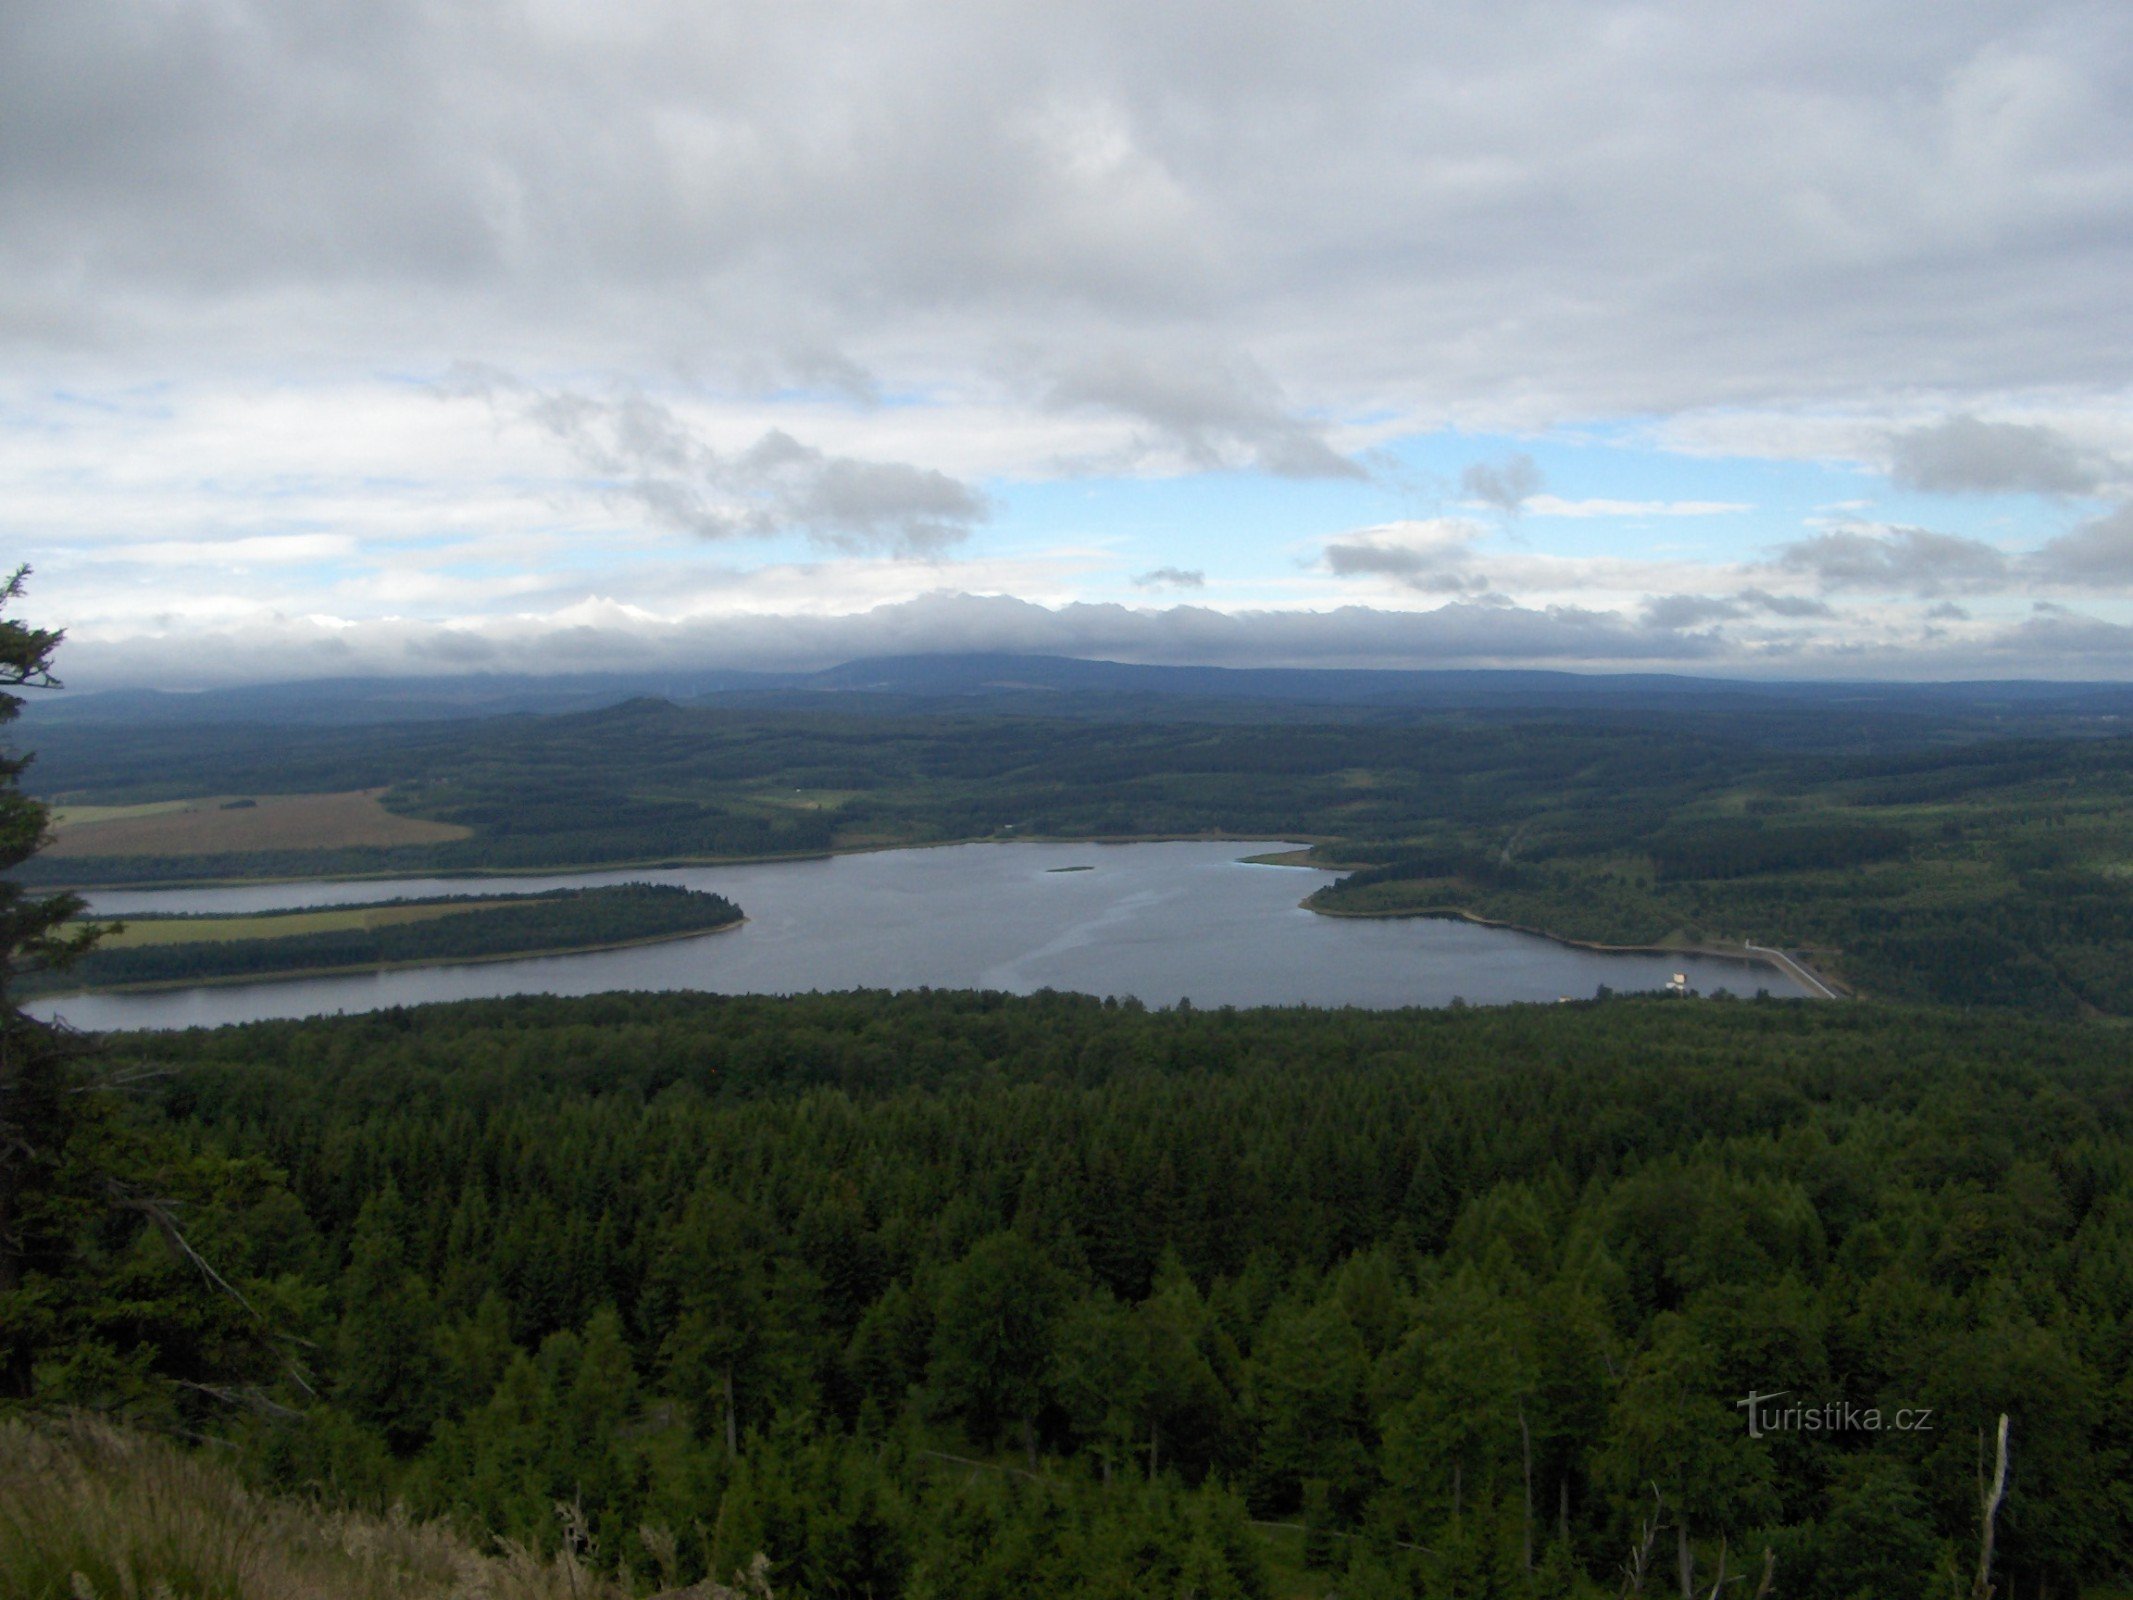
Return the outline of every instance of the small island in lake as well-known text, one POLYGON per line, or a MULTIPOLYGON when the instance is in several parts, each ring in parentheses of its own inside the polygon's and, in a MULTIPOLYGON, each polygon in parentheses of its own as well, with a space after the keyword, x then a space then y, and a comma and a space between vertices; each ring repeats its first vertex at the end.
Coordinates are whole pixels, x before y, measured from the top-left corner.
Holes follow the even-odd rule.
POLYGON ((1093 866, 1084 864, 1048 868, 1044 870, 1050 873, 1069 873, 1094 871, 1093 866))
POLYGON ((412 965, 438 965, 586 951, 700 935, 739 924, 741 909, 720 895, 671 885, 629 884, 515 895, 466 895, 235 915, 196 914, 131 918, 68 971, 40 974, 24 987, 33 993, 159 987, 325 975, 412 965))

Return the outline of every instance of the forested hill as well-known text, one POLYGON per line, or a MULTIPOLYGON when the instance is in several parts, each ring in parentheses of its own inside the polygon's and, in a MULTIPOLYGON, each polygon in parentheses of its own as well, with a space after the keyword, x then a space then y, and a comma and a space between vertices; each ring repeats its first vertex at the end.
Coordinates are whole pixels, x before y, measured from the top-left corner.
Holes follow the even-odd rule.
POLYGON ((765 1551, 778 1596, 1612 1595, 1641 1550, 1656 1591, 1684 1550, 1702 1585, 1773 1561, 1779 1595, 1911 1600, 1965 1585, 1978 1548, 1978 1437, 2009 1414, 2014 1468, 1997 1532, 2004 1593, 2071 1595, 2133 1569, 2133 1426, 2133 1079, 2119 1029, 1893 1008, 1667 1000, 1424 1013, 1155 1011, 1070 997, 915 994, 774 1000, 665 995, 491 1002, 112 1042, 116 1058, 163 1077, 127 1136, 164 1153, 191 1232, 273 1334, 154 1248, 146 1220, 89 1233, 41 1291, 44 1393, 222 1433, 260 1481, 455 1518, 478 1535, 557 1545, 559 1504, 581 1514, 602 1564, 724 1576, 765 1551), (1747 1426, 1742 1397, 1779 1393, 1842 1424, 1747 1426), (249 1413, 207 1398, 260 1386, 249 1413))

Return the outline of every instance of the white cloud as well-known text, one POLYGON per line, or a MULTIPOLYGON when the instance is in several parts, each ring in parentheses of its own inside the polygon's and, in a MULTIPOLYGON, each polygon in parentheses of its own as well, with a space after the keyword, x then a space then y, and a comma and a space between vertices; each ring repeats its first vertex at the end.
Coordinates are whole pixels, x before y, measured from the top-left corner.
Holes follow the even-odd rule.
MULTIPOLYGON (((596 595, 550 612, 434 623, 391 618, 358 625, 323 617, 280 619, 217 632, 188 620, 184 631, 203 646, 184 673, 162 677, 168 687, 197 687, 256 678, 434 671, 441 660, 465 670, 552 672, 660 664, 798 669, 872 656, 943 651, 1000 651, 1078 655, 1122 660, 1247 665, 1503 665, 1532 661, 1573 665, 1677 663, 1711 656, 1713 645, 1598 610, 1461 602, 1412 612, 1347 606, 1329 611, 1224 612, 1190 605, 1158 610, 1072 602, 1050 608, 1008 596, 942 592, 842 615, 737 612, 676 618, 596 595)), ((78 644, 68 682, 79 687, 135 680, 143 662, 160 658, 167 642, 143 635, 78 644)))
POLYGON ((1463 470, 1460 482, 1461 492, 1472 502, 1484 508, 1492 508, 1514 518, 1537 495, 1544 482, 1543 474, 1529 454, 1513 453, 1501 463, 1473 463, 1463 470))
POLYGON ((1144 588, 1200 589, 1206 586, 1206 575, 1202 569, 1184 569, 1172 566, 1153 569, 1136 576, 1132 581, 1135 587, 1144 588))
POLYGON ((233 623, 205 609, 166 619, 169 631, 74 645, 67 681, 79 689, 139 681, 152 663, 159 683, 176 689, 271 678, 478 671, 550 673, 659 666, 806 669, 875 656, 950 651, 996 651, 1163 663, 1375 667, 1544 665, 1575 670, 1918 677, 2041 675, 2133 678, 2133 627, 2057 607, 2013 623, 1973 623, 1940 609, 1923 637, 1909 613, 1857 620, 1849 632, 1773 635, 1740 618, 1747 604, 1658 604, 1643 618, 1587 607, 1519 605, 1494 597, 1411 610, 1364 607, 1227 613, 1196 605, 1157 609, 1074 602, 1045 606, 1003 595, 942 592, 845 613, 741 612, 678 616, 598 595, 547 611, 431 622, 395 617, 358 622, 325 614, 233 623), (171 644, 183 640, 185 670, 170 671, 171 644))
POLYGON ((2049 495, 2091 495, 2125 472, 2123 465, 2081 446, 2060 431, 2044 425, 1987 420, 1959 414, 1932 424, 1896 432, 1889 440, 1892 477, 1901 485, 1924 490, 1957 493, 2025 492, 2049 495))
POLYGON ((1338 577, 1385 577, 1417 592, 1443 594, 1479 594, 1488 590, 1488 580, 1473 569, 1474 547, 1484 531, 1472 523, 1453 518, 1388 524, 1359 531, 1325 543, 1319 555, 1326 570, 1338 577))
POLYGON ((2133 584, 2133 504, 2086 522, 2043 546, 2028 562, 2030 570, 2041 579, 2071 584, 2117 587, 2133 584))
POLYGON ((1147 423, 1154 434, 1143 447, 1170 446, 1188 466, 1204 469, 1247 464, 1283 478, 1360 478, 1364 470, 1326 443, 1325 428, 1294 415, 1275 384, 1253 363, 1206 352, 1171 352, 1163 360, 1115 351, 1103 358, 1074 361, 1054 379, 1047 399, 1056 410, 1110 409, 1147 423))
POLYGON ((932 554, 961 541, 991 513, 983 494, 937 470, 907 463, 832 456, 774 427, 737 452, 722 453, 704 442, 671 407, 634 388, 604 399, 569 390, 538 390, 492 370, 463 367, 446 386, 449 393, 479 396, 561 440, 584 471, 597 474, 613 495, 656 521, 709 539, 766 538, 793 531, 836 549, 884 549, 912 555, 932 554))
POLYGON ((1998 0, 1924 13, 1908 0, 1744 14, 1717 1, 1519 0, 1483 15, 1362 1, 1254 13, 1194 0, 1162 13, 1108 0, 1038 14, 1006 4, 703 8, 662 0, 620 11, 579 1, 443 9, 388 0, 354 20, 320 0, 229 0, 215 7, 120 4, 13 8, 0 57, 12 134, 0 151, 0 334, 17 353, 155 351, 189 362, 485 357, 520 369, 709 370, 883 395, 952 373, 1062 370, 1087 350, 1249 352, 1314 414, 1392 406, 1425 415, 1581 416, 2122 382, 2133 336, 2115 310, 2133 176, 2126 14, 2075 0, 1998 0))
POLYGON ((1826 590, 1863 590, 1914 594, 1928 598, 1950 592, 1989 592, 2006 588, 2011 576, 2011 563, 2004 552, 1981 541, 1915 527, 1852 526, 1820 533, 1786 546, 1778 553, 1777 566, 1788 572, 1812 577, 1826 590))
MULTIPOLYGON (((1740 530, 1732 556, 1662 560, 1606 519, 1750 517, 1746 500, 1683 498, 1660 472, 1632 498, 1581 497, 1521 455, 1470 466, 1462 493, 1502 518, 1585 520, 1555 553, 1429 521, 1445 494, 1409 494, 1376 449, 1426 429, 1527 439, 1560 478, 1548 431, 1572 425, 1670 450, 1835 464, 1859 489, 2126 499, 2132 450, 2133 233, 2133 11, 2076 0, 1868 1, 1745 10, 1718 0, 1517 0, 1482 10, 1346 0, 1319 7, 956 4, 642 5, 117 1, 0 8, 0 478, 0 538, 27 555, 85 651, 169 617, 236 619, 270 637, 303 615, 407 630, 464 654, 506 608, 554 618, 590 590, 649 616, 570 622, 571 649, 684 627, 709 604, 824 610, 915 603, 917 587, 1003 588, 1053 603, 1129 590, 1131 572, 1222 572, 1211 600, 1470 599, 1454 616, 1528 612, 1575 634, 1590 613, 1641 641, 1647 604, 1741 648, 1755 630, 1873 648, 1899 624, 1876 597, 2045 590, 2079 606, 2133 584, 2117 512, 1925 530, 1876 503, 1757 564, 1740 530), (1157 489, 1103 524, 1062 511, 1017 527, 1001 512, 1017 488, 1079 477, 1254 474, 1257 551, 1204 522, 1173 547, 1118 534, 1165 526, 1157 489), (460 359, 524 376, 490 407, 430 387, 460 359), (1412 519, 1327 539, 1324 530, 1405 513, 1412 519), (1282 548, 1315 551, 1306 573, 1279 569, 1282 548), (1111 540, 1104 561, 1056 555, 1111 540)), ((1822 481, 1814 499, 1853 502, 1853 483, 1822 481)))

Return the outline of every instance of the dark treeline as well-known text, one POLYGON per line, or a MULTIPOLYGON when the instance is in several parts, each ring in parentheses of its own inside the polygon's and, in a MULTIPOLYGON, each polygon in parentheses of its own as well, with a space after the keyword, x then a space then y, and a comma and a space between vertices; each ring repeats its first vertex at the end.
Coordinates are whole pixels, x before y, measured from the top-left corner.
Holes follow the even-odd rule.
MULTIPOLYGON (((483 1533, 553 1543, 558 1502, 583 1507, 604 1560, 677 1581, 767 1555, 781 1597, 1340 1593, 1346 1597, 1612 1594, 1642 1549, 1651 1593, 1776 1561, 1779 1594, 1842 1600, 1966 1591, 1977 1548, 1979 1432, 2009 1414, 2015 1467, 1999 1528, 2002 1593, 2070 1596, 2132 1568, 2133 1086, 2123 1033, 2103 1026, 1864 1007, 1650 1001, 1444 1012, 1155 1011, 1081 998, 922 994, 767 1000, 664 995, 492 1002, 115 1042, 115 1059, 169 1071, 140 1128, 192 1185, 194 1237, 272 1326, 317 1399, 260 1356, 251 1378, 298 1418, 218 1426, 268 1482, 454 1516, 483 1533), (1747 1427, 1742 1398, 1782 1392, 1794 1407, 1852 1407, 1844 1428, 1747 1427)), ((202 1424, 198 1391, 155 1387, 152 1374, 230 1388, 237 1311, 207 1313, 146 1235, 105 1230, 51 1286, 46 1392, 202 1424)))
POLYGON ((394 906, 448 905, 475 898, 479 903, 438 916, 363 927, 253 938, 212 938, 146 945, 97 947, 67 969, 20 985, 21 993, 138 984, 178 983, 394 964, 467 960, 669 937, 727 927, 741 920, 742 910, 720 895, 671 885, 625 884, 524 896, 468 897, 386 902, 394 906))

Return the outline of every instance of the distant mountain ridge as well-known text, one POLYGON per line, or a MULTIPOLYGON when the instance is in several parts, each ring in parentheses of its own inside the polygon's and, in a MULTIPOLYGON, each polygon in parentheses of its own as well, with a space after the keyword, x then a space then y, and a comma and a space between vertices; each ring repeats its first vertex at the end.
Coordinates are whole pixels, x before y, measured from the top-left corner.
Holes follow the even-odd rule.
POLYGON ((1044 712, 1070 697, 1106 702, 1115 713, 1164 702, 1340 707, 1377 710, 1600 710, 1659 714, 1688 710, 1837 708, 1898 714, 1963 712, 2008 720, 2032 714, 2133 720, 2133 684, 2019 680, 1921 683, 1720 679, 1654 674, 1596 674, 1510 669, 1241 668, 1141 664, 1067 657, 986 653, 908 655, 858 660, 816 671, 675 670, 546 676, 481 674, 431 678, 365 677, 237 686, 193 692, 134 689, 69 692, 34 700, 25 712, 31 725, 132 727, 215 724, 337 725, 599 710, 639 698, 746 705, 820 704, 830 698, 886 702, 893 710, 959 704, 968 709, 1044 712))

